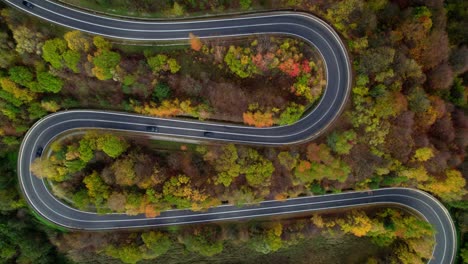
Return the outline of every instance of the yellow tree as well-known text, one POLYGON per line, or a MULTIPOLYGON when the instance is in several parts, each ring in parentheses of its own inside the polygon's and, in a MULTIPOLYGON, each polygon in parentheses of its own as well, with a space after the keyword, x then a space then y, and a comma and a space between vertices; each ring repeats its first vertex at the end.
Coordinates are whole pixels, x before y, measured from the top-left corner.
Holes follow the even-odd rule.
POLYGON ((192 186, 191 181, 189 177, 185 175, 178 175, 177 177, 173 177, 164 183, 163 190, 163 195, 165 200, 178 208, 190 208, 190 207, 198 209, 198 205, 207 200, 208 196, 200 191, 196 189, 192 186))
POLYGON ((420 148, 416 150, 413 159, 414 161, 418 161, 423 162, 428 160, 435 156, 434 155, 432 148, 428 147, 423 147, 425 148, 420 148))
POLYGON ((395 250, 395 254, 399 261, 404 264, 422 264, 424 263, 421 258, 416 253, 409 249, 407 245, 402 244, 398 246, 399 247, 395 250))
POLYGON ((311 219, 312 223, 319 228, 321 228, 325 227, 325 221, 324 221, 322 216, 318 214, 314 214, 311 219))
POLYGON ((68 48, 74 51, 82 51, 87 52, 90 48, 90 44, 89 40, 85 37, 84 37, 80 31, 74 30, 76 31, 70 31, 66 33, 65 32, 64 38, 67 43, 68 48))
POLYGON ((345 233, 351 233, 356 236, 359 237, 365 236, 372 228, 372 220, 362 211, 353 210, 350 214, 347 215, 346 219, 339 219, 336 221, 337 223, 345 233))
POLYGON ((35 94, 31 92, 28 90, 19 88, 14 82, 7 78, 1 78, 0 81, 0 85, 3 90, 11 94, 16 98, 22 101, 23 102, 28 103, 32 101, 35 97, 35 94))
POLYGON ((466 181, 460 171, 453 169, 446 171, 446 179, 443 181, 438 181, 434 180, 428 184, 421 187, 421 188, 433 193, 437 195, 445 201, 448 202, 459 200, 468 192, 465 189, 466 181))
POLYGON ((183 112, 180 108, 179 105, 179 101, 180 100, 176 99, 172 101, 168 100, 164 100, 158 107, 154 102, 151 102, 142 106, 135 105, 134 107, 134 111, 138 113, 154 116, 163 117, 171 117, 183 114, 183 112))
POLYGON ((31 165, 30 169, 34 175, 40 178, 46 178, 55 181, 60 182, 64 180, 67 174, 67 168, 58 164, 52 160, 46 159, 36 158, 31 165))
POLYGON ((418 182, 420 182, 427 181, 429 178, 429 176, 426 170, 423 166, 420 166, 416 168, 410 168, 403 170, 399 173, 400 175, 408 178, 409 179, 414 179, 418 182))

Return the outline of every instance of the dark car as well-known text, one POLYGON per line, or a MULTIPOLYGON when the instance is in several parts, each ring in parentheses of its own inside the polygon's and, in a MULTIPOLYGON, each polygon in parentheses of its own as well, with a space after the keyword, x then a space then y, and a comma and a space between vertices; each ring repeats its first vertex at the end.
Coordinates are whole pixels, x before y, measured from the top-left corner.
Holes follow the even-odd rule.
POLYGON ((146 129, 146 131, 151 132, 158 132, 159 130, 157 127, 153 126, 147 126, 146 129))
POLYGON ((26 7, 31 9, 35 7, 34 6, 31 2, 27 1, 22 1, 22 4, 26 7))
POLYGON ((215 134, 212 132, 204 132, 204 136, 207 137, 211 137, 215 134))
POLYGON ((41 157, 41 156, 43 152, 43 148, 42 147, 38 147, 36 151, 36 157, 41 157))

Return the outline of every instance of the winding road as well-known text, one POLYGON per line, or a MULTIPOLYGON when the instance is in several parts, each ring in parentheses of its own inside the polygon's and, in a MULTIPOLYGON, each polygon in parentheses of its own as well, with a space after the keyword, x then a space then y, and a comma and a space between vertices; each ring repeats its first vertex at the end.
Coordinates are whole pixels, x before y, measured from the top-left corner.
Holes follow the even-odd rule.
POLYGON ((136 133, 146 133, 146 126, 157 126, 159 135, 271 146, 298 143, 317 137, 334 121, 341 112, 349 96, 352 78, 350 63, 345 46, 336 32, 323 21, 311 15, 297 12, 274 12, 231 17, 206 18, 194 20, 154 21, 125 20, 97 15, 77 10, 46 0, 29 0, 35 7, 27 7, 22 0, 2 0, 7 3, 33 15, 58 24, 90 33, 120 39, 137 40, 187 40, 190 32, 202 38, 222 38, 258 34, 279 34, 297 37, 316 47, 325 63, 328 83, 322 99, 314 109, 304 115, 302 119, 292 125, 267 128, 260 128, 173 119, 164 119, 124 113, 85 110, 65 111, 50 115, 38 121, 27 133, 20 148, 18 167, 21 188, 30 206, 44 218, 56 224, 70 229, 87 230, 105 230, 137 228, 244 219, 277 215, 284 215, 340 208, 349 208, 370 205, 398 205, 420 215, 434 226, 436 243, 430 263, 453 263, 456 249, 456 231, 452 220, 447 210, 437 199, 426 193, 415 189, 399 188, 382 189, 366 192, 355 192, 290 199, 283 201, 266 201, 256 205, 251 205, 240 208, 228 205, 212 208, 205 212, 195 212, 188 210, 172 210, 163 212, 157 218, 147 218, 141 215, 109 214, 102 215, 76 210, 59 201, 48 189, 45 182, 32 175, 29 168, 39 148, 46 148, 58 135, 74 129, 93 128, 119 130, 136 133))

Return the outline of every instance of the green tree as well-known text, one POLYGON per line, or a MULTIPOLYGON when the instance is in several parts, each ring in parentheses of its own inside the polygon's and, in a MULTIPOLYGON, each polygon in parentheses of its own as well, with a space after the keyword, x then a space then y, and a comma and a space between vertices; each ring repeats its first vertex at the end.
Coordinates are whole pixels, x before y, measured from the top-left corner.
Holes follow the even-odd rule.
POLYGON ((171 16, 179 17, 184 15, 185 13, 184 7, 176 2, 174 0, 173 8, 168 11, 168 15, 171 16))
POLYGON ((9 32, 0 32, 0 68, 9 68, 14 62, 16 58, 17 53, 13 50, 13 44, 8 33, 9 32))
POLYGON ((463 84, 463 80, 460 78, 455 78, 453 85, 450 92, 450 101, 459 107, 466 107, 467 105, 467 101, 468 95, 467 97, 467 92, 464 85, 463 84))
POLYGON ((0 212, 5 215, 18 209, 27 206, 25 201, 20 195, 14 184, 13 180, 16 176, 16 165, 18 156, 18 152, 4 152, 0 157, 0 197, 3 197, 0 200, 0 212))
POLYGON ((9 75, 11 80, 16 83, 23 86, 27 87, 30 85, 34 78, 34 76, 30 70, 26 67, 22 66, 14 66, 16 67, 11 67, 9 70, 9 75))
POLYGON ((105 50, 104 50, 92 59, 95 66, 101 68, 109 70, 114 68, 120 63, 121 57, 119 53, 111 51, 105 50))
POLYGON ((88 194, 90 198, 92 198, 95 205, 99 207, 100 206, 104 204, 105 200, 109 198, 110 192, 110 187, 106 184, 104 182, 95 170, 90 175, 86 176, 83 180, 83 182, 88 190, 88 194))
POLYGON ((108 50, 101 50, 96 53, 92 60, 92 61, 95 66, 93 69, 93 72, 96 77, 101 80, 106 80, 111 79, 113 75, 112 73, 119 64, 121 59, 121 57, 119 53, 108 50))
POLYGON ((361 59, 360 66, 359 70, 363 73, 374 74, 386 71, 390 66, 393 62, 395 55, 395 51, 393 48, 387 47, 382 46, 377 48, 369 49, 365 51, 361 59))
POLYGON ((38 73, 37 74, 37 84, 33 85, 31 88, 32 91, 37 92, 41 92, 59 93, 61 90, 63 86, 63 81, 57 77, 56 77, 48 72, 40 72, 38 73))
POLYGON ((240 47, 231 46, 225 56, 224 60, 230 70, 238 76, 242 78, 252 77, 251 76, 259 71, 255 64, 253 62, 251 56, 251 52, 249 48, 244 49, 240 47))
POLYGON ((29 119, 33 120, 38 119, 46 115, 47 115, 47 111, 43 108, 42 107, 40 103, 34 102, 35 103, 31 103, 29 107, 28 106, 29 119))
MULTIPOLYGON (((16 98, 15 97, 14 95, 4 90, 0 90, 0 98, 7 102, 16 107, 23 105, 23 103, 20 99, 16 98)), ((15 109, 16 111, 14 112, 19 112, 21 111, 17 108, 15 109)), ((7 110, 8 109, 3 109, 3 111, 7 110)), ((4 111, 3 113, 7 115, 4 111)))
POLYGON ((215 180, 215 184, 222 184, 226 187, 230 186, 233 180, 240 175, 241 171, 241 167, 238 163, 239 156, 238 155, 236 145, 230 144, 222 148, 222 152, 219 157, 215 161, 215 168, 218 174, 215 180))
MULTIPOLYGON (((0 100, 0 109, 1 113, 11 121, 15 121, 17 120, 17 116, 20 114, 21 110, 16 106, 12 104, 5 101, 0 100)), ((15 98, 8 93, 2 90, 0 90, 0 98, 5 99, 5 96, 15 99, 15 98)), ((18 99, 18 103, 22 104, 23 103, 19 100, 18 99)))
POLYGON ((357 136, 356 132, 353 131, 355 130, 349 130, 341 133, 339 133, 335 131, 328 136, 327 139, 327 144, 332 150, 333 151, 340 155, 349 154, 352 148, 355 143, 357 136))
POLYGON ((158 54, 158 55, 151 57, 147 59, 148 64, 153 71, 154 72, 156 73, 164 69, 165 64, 166 65, 168 58, 167 56, 162 54, 158 54))
POLYGON ((271 177, 275 169, 272 162, 259 154, 256 150, 252 149, 248 149, 246 155, 242 157, 240 164, 241 166, 241 173, 245 174, 247 182, 250 186, 254 187, 265 186, 269 186, 271 181, 271 177))
POLYGON ((91 201, 87 191, 88 190, 82 189, 73 194, 72 199, 74 207, 75 207, 81 210, 88 210, 88 206, 90 205, 91 201))
POLYGON ((154 257, 156 257, 164 254, 171 248, 172 244, 172 243, 168 236, 164 233, 151 231, 152 232, 147 232, 142 234, 141 237, 145 245, 151 252, 154 257))
POLYGON ((132 243, 131 244, 123 245, 117 247, 113 245, 110 245, 106 247, 104 252, 109 256, 118 259, 124 263, 133 264, 134 264, 146 258, 144 252, 142 252, 141 248, 136 245, 132 243))
POLYGON ((210 257, 220 253, 223 251, 223 241, 219 239, 217 233, 214 228, 206 227, 203 230, 195 235, 189 234, 182 236, 181 241, 184 245, 188 251, 198 253, 204 256, 210 257))
POLYGON ((312 78, 311 74, 303 74, 296 78, 296 81, 293 86, 295 95, 304 97, 307 99, 308 103, 312 103, 318 99, 320 94, 316 92, 317 89, 312 90, 311 84, 310 84, 313 79, 312 78))
POLYGON ((126 214, 131 215, 136 215, 140 213, 142 213, 142 207, 144 200, 144 196, 140 193, 135 191, 131 191, 126 194, 126 201, 125 206, 126 214))
POLYGON ((427 95, 422 88, 418 87, 414 89, 413 89, 408 96, 409 102, 409 106, 411 110, 417 113, 420 113, 425 112, 429 109, 430 105, 430 101, 427 95))
POLYGON ((7 145, 10 146, 18 146, 21 142, 17 137, 11 136, 5 136, 3 137, 2 138, 2 142, 7 145))
POLYGON ((252 1, 253 0, 240 0, 240 3, 239 1, 241 8, 241 9, 246 10, 247 10, 251 7, 252 1))
POLYGON ((15 100, 8 100, 8 98, 3 98, 10 102, 16 105, 16 101, 17 100, 26 103, 30 103, 35 97, 35 95, 28 90, 24 89, 22 89, 15 83, 9 79, 7 78, 0 78, 0 84, 1 88, 4 92, 8 93, 10 97, 14 98, 15 100))
POLYGON ((153 92, 153 100, 157 100, 157 101, 161 102, 169 98, 171 93, 171 89, 167 84, 160 82, 156 85, 156 86, 153 92))
POLYGON ((251 237, 248 243, 249 247, 256 251, 261 253, 266 254, 277 251, 283 246, 283 242, 281 238, 283 228, 281 223, 276 223, 270 228, 260 230, 260 234, 256 234, 258 231, 254 233, 253 237, 251 237))
POLYGON ((10 216, 2 215, 0 218, 0 260, 4 263, 56 263, 61 262, 59 258, 55 259, 54 250, 45 235, 41 234, 36 227, 38 223, 33 223, 26 220, 19 220, 11 215, 10 216))
POLYGON ((63 66, 62 62, 63 58, 63 54, 66 50, 67 48, 67 44, 65 40, 57 38, 54 39, 48 40, 47 40, 42 48, 42 56, 45 61, 50 63, 55 69, 61 69, 63 66))
POLYGON ((162 71, 169 71, 174 74, 175 73, 176 73, 180 70, 180 66, 175 59, 171 58, 170 58, 166 55, 162 54, 158 54, 158 55, 147 58, 147 62, 150 67, 153 71, 154 73, 158 73, 162 71))
POLYGON ((298 162, 299 155, 294 155, 287 151, 282 151, 277 156, 280 163, 282 165, 289 170, 293 170, 296 166, 298 162))
POLYGON ((4 261, 7 261, 13 258, 16 253, 16 247, 13 245, 4 241, 0 241, 0 259, 4 261))
POLYGON ((294 123, 299 120, 302 116, 304 112, 304 106, 293 103, 291 103, 281 114, 278 121, 279 125, 289 125, 294 123))
POLYGON ((79 63, 81 59, 81 55, 79 52, 71 50, 67 50, 63 55, 63 58, 65 65, 75 73, 79 73, 80 72, 78 66, 79 63))
POLYGON ((351 170, 351 169, 348 165, 339 159, 335 158, 331 155, 330 149, 324 144, 318 145, 313 143, 309 144, 307 152, 308 160, 301 160, 298 164, 295 169, 293 181, 295 185, 303 184, 307 185, 311 184, 315 180, 320 181, 326 178, 330 180, 336 180, 340 182, 345 182, 351 170))
POLYGON ((101 150, 109 156, 113 158, 117 158, 118 157, 128 149, 129 145, 123 138, 115 136, 111 134, 105 134, 99 136, 96 141, 96 145, 98 150, 101 150))
POLYGON ((407 216, 403 217, 399 216, 396 212, 392 212, 391 217, 392 221, 395 226, 395 230, 404 240, 415 239, 421 239, 427 236, 429 237, 433 235, 434 231, 432 225, 425 221, 413 216, 407 216))
POLYGON ((466 245, 461 249, 460 255, 462 259, 464 264, 468 263, 468 244, 464 244, 466 245))
POLYGON ((87 164, 85 163, 80 159, 75 159, 73 160, 68 160, 64 161, 64 164, 70 174, 72 174, 80 171, 85 168, 87 164))
POLYGON ((84 138, 79 141, 79 146, 78 150, 80 159, 86 163, 88 163, 94 156, 94 151, 96 147, 96 144, 94 140, 93 139, 85 138, 84 138))
POLYGON ((395 117, 402 112, 406 110, 406 99, 401 93, 397 92, 394 93, 386 91, 376 98, 375 103, 372 109, 378 119, 386 119, 390 117, 395 117))
POLYGON ((356 27, 356 24, 351 22, 351 14, 359 12, 364 8, 364 2, 357 0, 346 0, 344 1, 340 1, 335 4, 330 8, 328 8, 325 17, 330 20, 337 29, 346 33, 350 28, 356 27))

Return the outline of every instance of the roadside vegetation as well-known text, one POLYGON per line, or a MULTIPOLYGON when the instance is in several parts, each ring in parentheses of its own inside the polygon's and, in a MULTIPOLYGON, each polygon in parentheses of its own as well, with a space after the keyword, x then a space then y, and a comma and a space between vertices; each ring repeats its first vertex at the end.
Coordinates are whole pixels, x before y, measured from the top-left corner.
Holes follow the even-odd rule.
MULTIPOLYGON (((461 233, 461 258, 467 259, 466 214, 466 154, 468 122, 466 116, 467 85, 466 1, 395 1, 379 0, 303 1, 277 1, 279 7, 292 7, 320 15, 340 32, 352 55, 355 81, 350 105, 329 133, 316 141, 298 146, 270 149, 228 145, 181 149, 163 154, 152 149, 140 153, 158 161, 160 174, 169 177, 154 187, 163 189, 167 179, 188 179, 190 188, 220 200, 217 190, 231 191, 239 185, 252 192, 254 198, 282 199, 304 193, 320 194, 348 189, 369 189, 387 186, 403 186, 416 187, 430 192, 440 198, 451 210, 461 233), (254 179, 244 164, 259 170, 270 166, 252 166, 256 164, 272 164, 273 170, 260 171, 266 186, 253 189, 254 179), (210 153, 225 154, 224 164, 217 166, 218 159, 210 158, 210 153), (198 166, 212 169, 208 178, 202 178, 198 166), (197 156, 199 164, 187 158, 197 156), (199 188, 207 182, 212 188, 199 188)), ((73 32, 42 22, 11 9, 2 9, 0 31, 0 192, 2 260, 24 263, 58 263, 64 261, 56 249, 77 261, 84 257, 109 260, 106 256, 122 259, 119 255, 145 251, 143 234, 114 232, 109 234, 81 233, 59 234, 34 221, 16 187, 16 154, 25 131, 40 117, 62 109, 89 108, 135 111, 147 114, 162 113, 162 102, 167 99, 167 109, 178 109, 176 114, 236 122, 257 121, 258 126, 280 124, 282 113, 287 121, 301 116, 287 107, 305 105, 311 101, 292 88, 304 74, 304 59, 314 63, 318 68, 311 67, 310 91, 322 81, 320 63, 295 40, 288 39, 290 47, 296 48, 288 58, 276 53, 287 39, 266 37, 231 44, 200 41, 193 35, 190 47, 131 47, 73 32), (212 96, 214 103, 224 99, 237 102, 235 93, 227 99, 222 97, 231 87, 267 89, 283 99, 279 103, 272 97, 264 102, 243 102, 244 108, 233 117, 214 115, 216 107, 222 108, 226 103, 218 105, 198 99, 212 96), (271 47, 276 47, 275 56, 286 62, 291 58, 300 71, 296 77, 278 67, 260 73, 254 58, 260 52, 264 61, 271 47), (265 76, 272 76, 271 85, 260 86, 258 80, 265 82, 265 76), (232 81, 223 88, 219 76, 232 81), (178 60, 181 55, 190 54, 191 61, 178 60), (218 49, 224 50, 223 56, 217 56, 218 49), (239 61, 248 63, 239 69, 239 61), (54 241, 54 247, 44 241, 54 241), (189 110, 181 114, 182 107, 189 110), (188 99, 190 104, 181 105, 188 99)), ((90 196, 88 186, 79 183, 87 176, 89 185, 109 179, 118 181, 112 166, 134 168, 129 173, 128 185, 108 191, 110 198, 115 190, 125 194, 129 188, 145 197, 147 188, 138 188, 142 174, 135 173, 141 161, 133 156, 140 145, 119 136, 91 147, 88 156, 61 147, 54 155, 72 153, 52 166, 63 166, 54 176, 63 177, 60 187, 76 176, 76 192, 88 199, 88 205, 108 205, 108 198, 90 196), (109 174, 92 165, 96 162, 103 162, 109 174)), ((412 256, 398 259, 402 263, 416 263, 426 256, 421 249, 413 250, 415 241, 394 246, 407 252, 412 256)), ((194 197, 183 196, 164 204, 175 207, 181 200, 191 208, 194 197)), ((334 222, 336 231, 342 229, 337 216, 323 217, 326 223, 334 222)), ((206 233, 194 227, 190 232, 200 242, 206 233)), ((181 229, 173 228, 171 241, 177 241, 184 234, 181 229)), ((366 221, 350 221, 348 231, 366 221)), ((377 221, 379 216, 369 213, 370 220, 377 221)), ((80 142, 74 142, 69 148, 80 148, 80 142)), ((350 213, 341 218, 356 217, 360 214, 350 213)), ((219 243, 213 246, 219 251, 219 243)))
POLYGON ((401 211, 393 209, 379 209, 377 210, 357 210, 345 212, 346 214, 328 214, 298 217, 293 219, 278 219, 274 221, 214 224, 175 227, 167 230, 161 229, 152 231, 128 233, 102 232, 96 234, 76 232, 59 235, 53 239, 53 243, 59 245, 62 251, 67 252, 72 259, 80 263, 98 260, 102 261, 116 259, 124 263, 152 263, 156 261, 166 263, 197 263, 201 262, 218 263, 259 263, 257 261, 277 263, 339 263, 347 259, 351 263, 379 263, 383 261, 392 261, 415 264, 424 262, 432 254, 433 240, 433 231, 428 223, 401 211), (353 250, 358 248, 362 250, 349 255, 349 250, 353 250))
POLYGON ((3 10, 3 18, 14 36, 4 35, 4 41, 18 41, 14 53, 5 55, 4 70, 0 83, 2 88, 0 97, 5 103, 2 110, 9 123, 21 123, 25 125, 49 113, 64 109, 85 107, 126 111, 161 117, 183 117, 239 123, 260 127, 291 124, 298 120, 304 112, 320 98, 326 83, 320 57, 313 48, 295 39, 269 36, 265 37, 236 39, 229 41, 203 41, 191 34, 190 43, 178 43, 182 45, 141 48, 121 44, 115 45, 101 37, 90 37, 77 31, 70 31, 55 37, 39 32, 33 40, 26 37, 33 32, 24 26, 32 21, 15 21, 13 10, 3 10), (22 56, 29 56, 28 60, 18 63, 22 56), (62 96, 67 97, 65 101, 61 100, 62 96))
POLYGON ((269 199, 281 200, 302 195, 310 195, 314 192, 325 192, 320 183, 326 180, 328 190, 338 191, 353 188, 355 181, 347 181, 351 168, 339 158, 332 157, 331 150, 327 145, 311 143, 304 148, 287 151, 278 151, 271 149, 231 145, 193 145, 175 144, 171 150, 160 149, 148 139, 138 138, 134 140, 122 136, 91 131, 82 136, 75 136, 53 144, 51 157, 36 158, 31 167, 32 172, 39 177, 50 180, 56 195, 72 202, 75 207, 100 213, 115 212, 124 212, 128 214, 145 214, 149 217, 154 217, 164 210, 177 208, 182 209, 203 210, 224 202, 241 206, 246 203, 254 203, 269 199), (147 146, 155 146, 153 150, 147 146))
POLYGON ((300 5, 302 1, 292 0, 283 0, 279 1, 267 0, 224 0, 206 1, 185 0, 175 1, 171 0, 151 1, 147 1, 141 0, 137 1, 127 0, 109 1, 93 0, 55 0, 58 2, 82 8, 95 10, 104 13, 121 16, 135 16, 147 18, 180 18, 193 16, 197 16, 232 13, 279 8, 291 8, 300 5))
MULTIPOLYGON (((223 202, 238 205, 258 202, 269 199, 281 200, 306 195, 384 187, 402 186, 422 189, 430 192, 447 202, 460 201, 466 193, 464 188, 465 182, 460 171, 453 169, 445 170, 445 180, 439 181, 428 173, 426 167, 432 165, 433 151, 429 148, 418 148, 409 162, 412 166, 401 166, 386 174, 360 179, 358 171, 362 168, 352 162, 357 157, 351 153, 357 143, 356 131, 350 130, 339 134, 330 134, 325 143, 310 143, 303 146, 277 149, 229 145, 190 145, 180 144, 179 148, 157 150, 157 144, 152 144, 149 139, 138 138, 134 140, 118 135, 92 131, 56 142, 51 146, 52 152, 50 157, 37 158, 31 166, 32 172, 38 177, 50 180, 56 195, 72 202, 79 209, 96 211, 100 213, 115 212, 124 212, 128 214, 145 214, 149 217, 154 217, 164 210, 177 208, 182 209, 189 208, 196 211, 219 205, 223 202)), ((393 168, 381 166, 380 170, 389 170, 393 168)))

